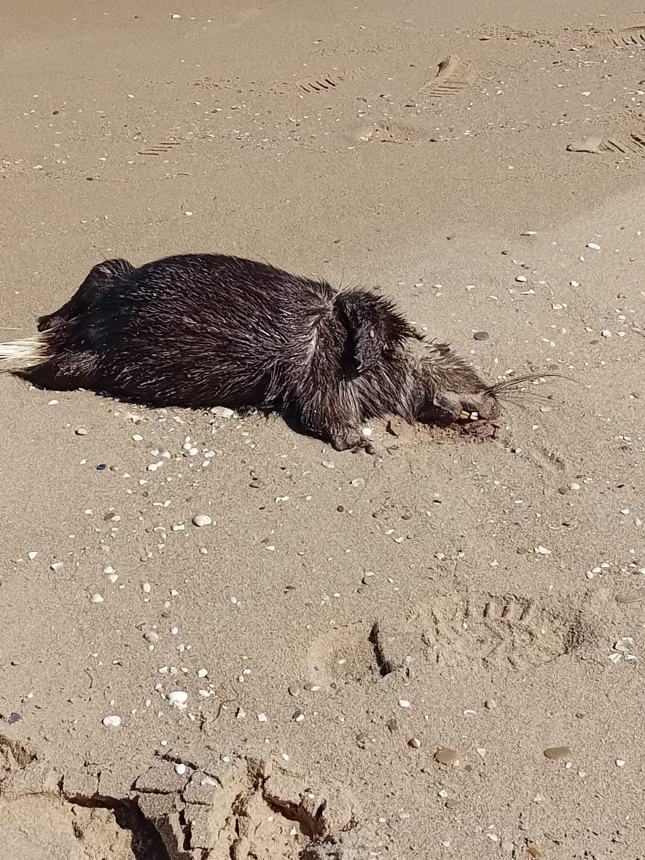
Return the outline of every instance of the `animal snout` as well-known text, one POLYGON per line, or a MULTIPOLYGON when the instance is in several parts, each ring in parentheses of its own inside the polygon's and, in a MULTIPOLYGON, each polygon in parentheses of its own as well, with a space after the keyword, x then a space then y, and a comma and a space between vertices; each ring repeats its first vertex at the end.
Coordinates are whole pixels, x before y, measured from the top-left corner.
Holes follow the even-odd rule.
POLYGON ((454 392, 442 392, 435 395, 433 401, 434 410, 440 420, 457 421, 462 417, 462 413, 477 413, 478 418, 486 420, 494 420, 500 415, 501 409, 500 404, 492 394, 466 394, 454 392))
POLYGON ((462 402, 465 411, 474 412, 478 413, 479 418, 485 420, 495 420, 501 413, 501 407, 497 399, 493 396, 489 394, 485 394, 466 398, 462 402))

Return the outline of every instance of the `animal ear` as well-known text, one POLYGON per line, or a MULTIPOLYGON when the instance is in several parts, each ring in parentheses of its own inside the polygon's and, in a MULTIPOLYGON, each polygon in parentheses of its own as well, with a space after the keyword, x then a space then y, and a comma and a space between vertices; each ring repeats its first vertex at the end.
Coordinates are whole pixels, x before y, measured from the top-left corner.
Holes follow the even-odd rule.
POLYGON ((396 312, 388 300, 363 291, 355 291, 340 294, 336 300, 336 307, 349 336, 348 353, 356 373, 361 374, 374 367, 385 357, 390 354, 408 338, 424 339, 405 319, 396 312))

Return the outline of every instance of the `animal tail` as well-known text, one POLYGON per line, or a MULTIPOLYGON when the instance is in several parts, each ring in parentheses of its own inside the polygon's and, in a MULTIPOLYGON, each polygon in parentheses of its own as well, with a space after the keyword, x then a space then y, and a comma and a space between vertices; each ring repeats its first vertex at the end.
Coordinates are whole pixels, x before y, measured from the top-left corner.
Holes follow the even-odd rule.
POLYGON ((6 363, 16 364, 35 363, 47 359, 48 345, 43 333, 32 337, 8 342, 0 343, 0 366, 6 363))

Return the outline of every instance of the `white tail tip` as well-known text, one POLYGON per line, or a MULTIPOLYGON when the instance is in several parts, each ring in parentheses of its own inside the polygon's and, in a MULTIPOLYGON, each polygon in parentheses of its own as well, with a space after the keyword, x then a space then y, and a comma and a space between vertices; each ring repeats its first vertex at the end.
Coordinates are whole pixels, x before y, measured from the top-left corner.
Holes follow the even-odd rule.
POLYGON ((46 346, 43 336, 41 334, 28 338, 4 343, 0 343, 0 362, 33 362, 41 360, 45 357, 45 352, 46 346))

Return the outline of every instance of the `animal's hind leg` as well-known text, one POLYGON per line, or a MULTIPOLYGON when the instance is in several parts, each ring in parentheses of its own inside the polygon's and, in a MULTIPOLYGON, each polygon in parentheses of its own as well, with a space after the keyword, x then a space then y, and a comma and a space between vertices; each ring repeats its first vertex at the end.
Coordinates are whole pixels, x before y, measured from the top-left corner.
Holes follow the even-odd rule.
POLYGON ((98 387, 97 362, 95 356, 89 353, 66 352, 33 366, 15 370, 13 374, 40 388, 62 391, 83 388, 94 390, 98 387))
POLYGON ((126 259, 115 259, 105 261, 93 267, 73 297, 56 311, 50 314, 39 317, 37 325, 38 331, 43 331, 54 328, 62 323, 66 323, 85 312, 93 301, 104 291, 110 288, 115 281, 128 275, 135 268, 126 259))

